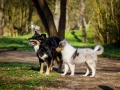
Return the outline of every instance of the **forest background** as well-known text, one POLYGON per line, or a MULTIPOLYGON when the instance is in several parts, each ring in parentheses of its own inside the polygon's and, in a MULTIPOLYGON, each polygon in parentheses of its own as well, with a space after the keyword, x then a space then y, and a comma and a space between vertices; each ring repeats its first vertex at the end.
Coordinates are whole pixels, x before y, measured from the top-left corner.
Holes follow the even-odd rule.
MULTIPOLYGON (((36 0, 24 0, 26 1, 20 0, 16 0, 12 1, 8 0, 1 0, 0 5, 1 6, 0 11, 0 38, 2 38, 4 36, 19 36, 32 33, 31 32, 31 25, 36 25, 40 26, 40 31, 41 33, 45 31, 51 36, 52 35, 56 35, 60 37, 60 38, 64 38, 64 34, 65 30, 79 30, 83 31, 83 33, 82 37, 86 39, 81 40, 84 42, 86 42, 87 32, 85 31, 87 28, 91 28, 93 33, 94 41, 100 42, 104 44, 105 43, 111 44, 112 43, 116 43, 119 47, 120 41, 120 4, 119 6, 120 1, 118 0, 110 0, 106 1, 102 0, 57 0, 37 0, 40 7, 45 17, 45 5, 48 5, 48 10, 49 8, 52 15, 52 19, 55 19, 54 20, 53 25, 55 25, 55 27, 54 29, 52 25, 49 25, 49 21, 52 20, 48 18, 43 19, 47 21, 48 26, 48 30, 47 32, 46 24, 44 24, 42 18, 40 20, 40 17, 39 10, 36 10, 35 5, 36 5, 35 2, 36 0), (64 25, 60 25, 63 23, 65 23, 64 25), (51 26, 52 28, 53 31, 51 31, 51 26), (62 14, 62 11, 66 11, 64 12, 62 14), (64 20, 64 21, 58 21, 60 20, 64 20), (55 23, 58 22, 58 25, 55 23), (65 20, 64 19, 60 19, 63 18, 65 18, 65 20), (41 4, 42 2, 43 6, 41 4)), ((48 17, 49 14, 47 13, 46 17, 48 17)))
MULTIPOLYGON (((120 82, 119 84, 120 76, 120 0, 0 0, 0 90, 59 90, 63 89, 80 90, 100 90, 98 89, 107 90, 120 90, 120 82), (82 76, 86 70, 84 66, 76 65, 76 72, 74 77, 70 77, 69 74, 64 77, 61 77, 60 73, 56 72, 57 68, 54 68, 49 76, 39 74, 39 64, 38 59, 35 54, 34 49, 25 38, 30 38, 33 34, 35 29, 40 33, 46 33, 49 37, 54 35, 59 37, 62 39, 64 38, 70 42, 70 44, 76 48, 89 48, 93 49, 98 43, 104 46, 104 50, 103 54, 98 57, 97 72, 95 78, 85 77, 82 76)), ((47 67, 46 64, 44 69, 47 67)))

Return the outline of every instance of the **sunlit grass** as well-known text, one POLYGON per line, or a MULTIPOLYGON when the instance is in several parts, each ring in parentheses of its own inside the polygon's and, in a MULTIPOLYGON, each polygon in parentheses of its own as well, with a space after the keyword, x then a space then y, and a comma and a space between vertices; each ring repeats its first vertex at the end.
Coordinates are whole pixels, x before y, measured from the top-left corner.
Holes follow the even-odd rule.
POLYGON ((30 35, 24 35, 26 36, 12 37, 4 37, 1 39, 0 40, 0 49, 6 49, 19 50, 33 50, 33 49, 30 45, 28 41, 27 41, 24 39, 32 36, 30 35))
POLYGON ((43 74, 43 75, 40 74, 38 69, 36 67, 36 65, 39 69, 39 65, 37 64, 30 63, 26 63, 10 62, 12 63, 8 62, 0 62, 0 90, 17 90, 15 89, 20 90, 36 90, 37 88, 37 87, 41 86, 45 88, 46 87, 47 87, 53 83, 54 81, 55 83, 55 78, 60 76, 59 73, 55 72, 51 72, 51 75, 46 76, 46 75, 43 74), (36 69, 32 69, 33 67, 36 68, 36 69))
MULTIPOLYGON (((65 31, 65 39, 67 39, 74 47, 79 48, 77 47, 82 48, 90 48, 94 49, 94 47, 99 43, 94 43, 94 34, 92 30, 91 29, 87 29, 87 42, 85 43, 82 42, 82 33, 81 35, 82 31, 81 30, 67 31, 65 31)), ((34 50, 32 46, 30 45, 28 41, 25 40, 25 38, 28 38, 32 36, 32 34, 27 35, 15 37, 5 37, 1 39, 0 40, 0 49, 4 49, 17 50, 25 50, 23 51, 27 50, 32 51, 34 50)), ((115 58, 120 58, 120 48, 117 47, 113 45, 106 44, 104 45, 103 45, 105 49, 104 53, 100 56, 104 57, 115 58)))
MULTIPOLYGON (((30 63, 26 63, 10 62, 12 63, 6 62, 0 62, 0 90, 38 90, 38 87, 42 86, 42 87, 46 88, 55 83, 56 83, 56 77, 57 79, 60 75, 60 73, 54 72, 56 71, 51 72, 49 76, 44 75, 46 74, 41 75, 39 72, 39 64, 30 63)), ((28 38, 32 36, 33 35, 23 35, 25 36, 11 37, 5 37, 1 39, 0 40, 0 49, 20 50, 28 50, 30 51, 34 49, 32 48, 34 47, 30 46, 29 42, 24 39, 27 38, 28 38)), ((93 37, 94 37, 92 32, 89 28, 87 31, 87 41, 88 42, 84 43, 82 41, 81 31, 80 30, 70 31, 66 31, 65 35, 65 39, 67 39, 74 47, 79 48, 90 48, 94 49, 94 48, 97 44, 98 43, 93 43, 93 37)), ((105 50, 103 54, 102 53, 101 57, 115 58, 120 59, 120 48, 116 47, 113 45, 106 44, 104 45, 103 45, 105 50)))

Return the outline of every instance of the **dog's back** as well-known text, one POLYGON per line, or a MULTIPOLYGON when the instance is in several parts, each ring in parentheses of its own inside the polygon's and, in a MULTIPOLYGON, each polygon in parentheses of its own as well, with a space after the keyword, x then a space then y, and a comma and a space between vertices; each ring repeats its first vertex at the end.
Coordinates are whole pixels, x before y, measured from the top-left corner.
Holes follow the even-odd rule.
POLYGON ((46 74, 50 74, 49 73, 53 64, 53 60, 56 59, 59 65, 59 69, 61 69, 62 64, 61 53, 56 52, 56 50, 55 50, 58 45, 60 41, 61 40, 57 37, 52 36, 54 37, 50 37, 46 38, 46 34, 39 34, 35 31, 34 35, 30 38, 26 39, 29 40, 31 45, 34 46, 35 51, 37 56, 39 60, 40 68, 40 72, 42 75, 43 71, 43 65, 44 61, 48 63, 47 64, 46 74))
POLYGON ((78 48, 80 49, 76 49, 76 51, 72 57, 71 56, 71 61, 76 64, 80 64, 85 62, 88 61, 96 61, 97 59, 97 53, 93 50, 89 48, 82 49, 78 48), (73 56, 74 56, 74 57, 73 58, 73 56))
MULTIPOLYGON (((62 64, 63 62, 62 58, 62 54, 61 53, 56 51, 56 49, 58 46, 60 41, 62 41, 57 37, 54 36, 47 38, 41 42, 40 48, 44 49, 44 51, 39 51, 44 53, 45 52, 48 56, 47 62, 51 62, 52 61, 53 63, 53 60, 56 60, 59 66, 58 72, 59 71, 61 71, 62 64)), ((39 50, 40 50, 40 49, 39 48, 39 50)))
POLYGON ((56 56, 58 52, 57 53, 55 49, 58 47, 60 40, 58 37, 53 36, 51 37, 50 37, 46 39, 41 42, 40 48, 44 48, 48 54, 51 58, 55 58, 55 56, 56 56))

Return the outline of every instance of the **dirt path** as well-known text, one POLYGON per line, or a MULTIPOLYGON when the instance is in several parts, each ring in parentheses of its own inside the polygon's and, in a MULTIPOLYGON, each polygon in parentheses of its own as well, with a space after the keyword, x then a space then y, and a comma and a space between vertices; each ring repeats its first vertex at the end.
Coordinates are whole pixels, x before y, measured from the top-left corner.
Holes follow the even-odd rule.
MULTIPOLYGON (((76 66, 76 71, 75 76, 71 77, 71 75, 70 77, 68 72, 68 75, 64 76, 60 76, 56 81, 56 83, 52 85, 49 89, 50 90, 57 90, 55 89, 60 90, 120 90, 120 60, 116 60, 104 58, 98 58, 97 69, 97 70, 96 74, 94 78, 87 77, 83 77, 82 74, 84 74, 86 69, 84 65, 80 66, 76 66)), ((0 50, 0 62, 27 62, 38 63, 38 60, 35 54, 35 52, 25 51, 14 51, 4 50, 0 50)))

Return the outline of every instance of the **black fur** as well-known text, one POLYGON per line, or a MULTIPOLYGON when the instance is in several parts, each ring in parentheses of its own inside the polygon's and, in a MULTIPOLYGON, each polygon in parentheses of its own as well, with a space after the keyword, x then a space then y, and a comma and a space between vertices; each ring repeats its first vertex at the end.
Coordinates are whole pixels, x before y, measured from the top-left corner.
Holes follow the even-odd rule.
POLYGON ((33 36, 27 40, 31 40, 32 39, 33 40, 34 39, 40 42, 40 45, 38 51, 37 50, 36 54, 39 59, 40 66, 41 68, 41 63, 45 63, 43 62, 46 61, 48 65, 48 68, 50 68, 50 66, 53 62, 53 60, 56 60, 58 63, 59 65, 60 63, 59 68, 60 70, 62 66, 62 61, 61 57, 62 59, 61 53, 56 51, 57 46, 58 48, 59 43, 61 40, 57 37, 54 36, 46 38, 46 35, 45 34, 41 34, 41 35, 36 32, 35 32, 34 36, 33 36), (38 56, 43 56, 43 54, 47 54, 49 56, 44 60, 43 60, 38 56), (59 60, 57 60, 57 58, 58 56, 59 60))

